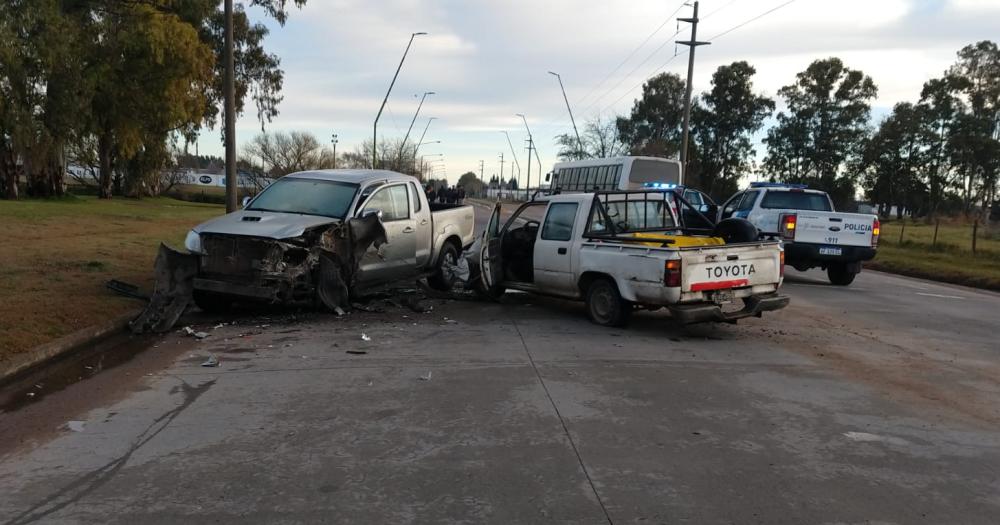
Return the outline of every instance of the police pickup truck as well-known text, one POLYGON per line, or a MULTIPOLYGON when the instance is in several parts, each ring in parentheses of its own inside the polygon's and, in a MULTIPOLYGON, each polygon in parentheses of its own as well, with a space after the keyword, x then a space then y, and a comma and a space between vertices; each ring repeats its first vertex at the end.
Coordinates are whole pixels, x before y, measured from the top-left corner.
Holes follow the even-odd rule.
POLYGON ((829 195, 822 191, 808 189, 804 184, 752 183, 749 188, 734 195, 720 207, 718 220, 736 217, 747 219, 763 233, 779 237, 784 241, 786 263, 801 271, 817 267, 825 269, 832 284, 844 286, 851 284, 861 269, 861 262, 875 258, 880 226, 879 219, 874 215, 836 212, 829 195))
POLYGON ((543 196, 521 205, 505 223, 501 223, 499 202, 484 233, 479 262, 484 292, 495 297, 510 289, 585 301, 590 320, 604 326, 622 326, 634 309, 667 307, 675 318, 684 323, 711 321, 731 322, 786 307, 788 298, 778 293, 785 265, 780 241, 760 239, 756 228, 740 218, 722 222, 711 229, 685 226, 683 207, 695 207, 678 191, 601 191, 543 196))

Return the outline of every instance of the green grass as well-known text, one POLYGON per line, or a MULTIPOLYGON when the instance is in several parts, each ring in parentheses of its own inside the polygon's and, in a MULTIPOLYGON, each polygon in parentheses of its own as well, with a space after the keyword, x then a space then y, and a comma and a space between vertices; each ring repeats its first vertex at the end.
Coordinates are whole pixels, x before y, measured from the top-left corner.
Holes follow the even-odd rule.
POLYGON ((972 223, 943 222, 938 226, 936 243, 934 237, 935 225, 909 221, 894 221, 883 225, 876 259, 865 265, 874 269, 957 284, 1000 290, 1000 228, 990 228, 980 225, 977 232, 977 253, 972 252, 972 223))
POLYGON ((113 278, 134 283, 148 290, 152 289, 152 266, 161 240, 180 248, 188 229, 207 219, 224 213, 224 208, 218 205, 187 202, 166 198, 100 200, 87 196, 45 200, 0 201, 0 220, 6 235, 0 254, 0 320, 0 369, 5 358, 79 329, 97 324, 140 307, 141 303, 114 295, 104 288, 104 282, 113 278))

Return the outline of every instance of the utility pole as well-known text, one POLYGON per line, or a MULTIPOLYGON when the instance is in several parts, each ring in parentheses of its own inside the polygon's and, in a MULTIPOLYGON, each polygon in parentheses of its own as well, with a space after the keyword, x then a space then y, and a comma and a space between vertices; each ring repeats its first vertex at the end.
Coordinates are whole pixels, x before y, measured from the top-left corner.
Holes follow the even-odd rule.
POLYGON ((234 52, 233 21, 233 0, 225 0, 224 7, 224 63, 225 67, 224 82, 225 158, 226 208, 228 214, 237 210, 238 193, 236 171, 235 120, 234 52))
POLYGON ((528 188, 530 187, 530 183, 531 161, 532 151, 535 150, 537 156, 537 152, 534 147, 533 139, 529 133, 529 138, 527 139, 528 147, 527 145, 528 155, 528 166, 526 178, 525 188, 526 196, 526 200, 531 197, 528 197, 528 188))
POLYGON ((333 149, 333 168, 336 169, 337 156, 336 149, 338 141, 338 134, 334 133, 331 140, 333 149))
POLYGON ((488 188, 485 182, 484 177, 484 161, 480 159, 479 163, 480 171, 480 180, 483 188, 484 196, 488 195, 487 190, 488 188))
POLYGON ((549 74, 554 75, 558 80, 571 121, 575 134, 577 140, 580 158, 583 158, 586 154, 581 140, 578 131, 564 87, 559 74, 549 70, 549 74))
POLYGON ((693 24, 692 25, 690 41, 677 41, 678 44, 684 45, 689 47, 689 58, 685 99, 685 106, 683 122, 682 144, 680 154, 680 159, 682 166, 682 178, 686 173, 687 163, 691 106, 693 71, 695 59, 695 51, 698 46, 709 45, 711 42, 700 42, 696 39, 698 20, 699 1, 695 1, 693 5, 693 16, 690 18, 678 18, 679 21, 693 24))
MULTIPOLYGON (((388 98, 411 46, 415 36, 426 35, 426 32, 412 33, 407 46, 395 73, 382 103, 375 119, 373 126, 373 140, 372 163, 372 169, 377 169, 377 125, 381 115, 384 110, 388 98)), ((232 0, 226 0, 228 6, 232 0)))
POLYGON ((499 175, 501 184, 502 186, 502 180, 504 172, 504 156, 503 152, 500 152, 499 155, 500 166, 499 175))
MULTIPOLYGON (((437 94, 434 92, 425 92, 423 95, 406 134, 400 147, 399 161, 401 165, 403 155, 405 151, 408 138, 412 130, 412 128, 418 116, 427 95, 437 94)), ((414 156, 417 154, 415 149, 414 156)), ((419 142, 417 147, 419 148, 419 142)), ((422 142, 423 137, 421 139, 422 142)), ((428 125, 429 127, 429 120, 428 125)), ((426 126, 425 131, 426 133, 426 126)))

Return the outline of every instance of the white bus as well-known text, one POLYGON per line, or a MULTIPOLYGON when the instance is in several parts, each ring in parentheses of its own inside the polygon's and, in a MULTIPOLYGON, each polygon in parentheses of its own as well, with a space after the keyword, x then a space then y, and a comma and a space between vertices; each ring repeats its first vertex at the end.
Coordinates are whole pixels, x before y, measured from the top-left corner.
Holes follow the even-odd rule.
POLYGON ((633 156, 581 160, 556 163, 553 170, 546 179, 550 184, 550 192, 573 192, 637 190, 653 188, 669 189, 683 184, 683 179, 680 161, 653 157, 633 156))

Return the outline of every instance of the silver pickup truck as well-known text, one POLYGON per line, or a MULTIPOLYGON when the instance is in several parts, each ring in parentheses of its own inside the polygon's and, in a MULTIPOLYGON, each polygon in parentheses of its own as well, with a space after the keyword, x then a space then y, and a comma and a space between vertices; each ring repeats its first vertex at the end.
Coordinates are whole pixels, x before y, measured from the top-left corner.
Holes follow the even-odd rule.
POLYGON ((198 257, 197 273, 193 281, 193 299, 205 311, 224 311, 235 299, 246 298, 272 302, 307 302, 319 300, 331 308, 347 305, 348 296, 395 281, 426 276, 434 288, 451 289, 456 279, 454 270, 462 250, 474 241, 474 212, 472 206, 429 204, 417 178, 386 170, 323 170, 295 173, 281 178, 245 204, 242 210, 200 224, 187 235, 185 247, 198 257))

